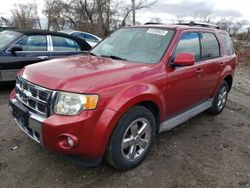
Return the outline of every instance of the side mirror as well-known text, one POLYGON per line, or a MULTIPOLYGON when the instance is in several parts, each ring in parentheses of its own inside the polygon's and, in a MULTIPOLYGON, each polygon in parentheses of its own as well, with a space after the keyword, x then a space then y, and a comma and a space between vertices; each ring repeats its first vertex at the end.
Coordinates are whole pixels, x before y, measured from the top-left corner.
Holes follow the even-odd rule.
POLYGON ((175 58, 174 61, 173 65, 176 66, 190 66, 194 65, 195 59, 194 53, 177 53, 175 58))
POLYGON ((22 46, 18 45, 14 45, 10 50, 10 52, 14 55, 15 55, 17 51, 23 51, 23 50, 22 46))

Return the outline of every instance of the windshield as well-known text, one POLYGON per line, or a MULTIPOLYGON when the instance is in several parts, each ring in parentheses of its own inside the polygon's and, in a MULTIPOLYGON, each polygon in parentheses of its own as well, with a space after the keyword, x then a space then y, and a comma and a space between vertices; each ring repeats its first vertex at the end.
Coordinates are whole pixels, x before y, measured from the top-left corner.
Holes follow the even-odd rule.
POLYGON ((117 59, 130 61, 142 63, 154 64, 159 62, 164 54, 174 34, 174 30, 169 29, 149 28, 125 28, 116 31, 104 40, 96 47, 91 51, 91 54, 94 55, 113 58, 113 59, 117 59))
POLYGON ((4 31, 0 32, 0 50, 4 50, 2 49, 13 41, 13 40, 21 35, 20 33, 12 31, 4 31))

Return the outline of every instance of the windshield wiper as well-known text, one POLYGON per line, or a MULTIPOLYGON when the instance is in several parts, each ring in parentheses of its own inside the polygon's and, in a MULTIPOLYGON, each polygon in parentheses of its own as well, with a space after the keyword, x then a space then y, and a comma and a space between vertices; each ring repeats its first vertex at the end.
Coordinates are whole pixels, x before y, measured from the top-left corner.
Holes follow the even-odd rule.
POLYGON ((92 52, 89 52, 89 55, 96 56, 98 56, 92 52))
POLYGON ((120 60, 127 61, 127 59, 119 57, 120 56, 110 55, 101 55, 101 57, 105 57, 113 59, 120 60))

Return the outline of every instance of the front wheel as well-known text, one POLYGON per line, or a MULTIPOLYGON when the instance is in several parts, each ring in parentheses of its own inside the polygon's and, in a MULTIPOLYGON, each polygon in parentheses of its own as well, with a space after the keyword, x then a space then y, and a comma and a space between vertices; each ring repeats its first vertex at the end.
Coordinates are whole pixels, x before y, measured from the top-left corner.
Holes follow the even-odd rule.
POLYGON ((137 166, 144 160, 151 148, 155 137, 156 130, 156 126, 155 119, 151 111, 146 108, 142 106, 136 106, 132 108, 121 118, 113 132, 108 145, 105 156, 107 162, 111 165, 118 169, 123 170, 128 170, 137 166))
POLYGON ((220 86, 215 96, 213 101, 212 106, 208 111, 210 114, 216 115, 220 113, 221 113, 224 108, 225 107, 228 95, 229 87, 228 88, 228 83, 225 81, 223 81, 220 86))

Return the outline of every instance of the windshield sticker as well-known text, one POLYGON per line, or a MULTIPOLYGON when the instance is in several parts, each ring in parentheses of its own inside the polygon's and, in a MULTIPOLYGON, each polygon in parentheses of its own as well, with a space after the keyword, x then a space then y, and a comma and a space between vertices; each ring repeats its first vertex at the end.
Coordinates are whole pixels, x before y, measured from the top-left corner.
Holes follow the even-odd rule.
POLYGON ((152 28, 148 30, 147 33, 159 35, 165 36, 168 32, 168 31, 160 29, 154 29, 152 28))

